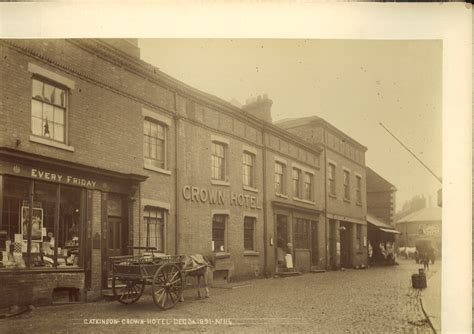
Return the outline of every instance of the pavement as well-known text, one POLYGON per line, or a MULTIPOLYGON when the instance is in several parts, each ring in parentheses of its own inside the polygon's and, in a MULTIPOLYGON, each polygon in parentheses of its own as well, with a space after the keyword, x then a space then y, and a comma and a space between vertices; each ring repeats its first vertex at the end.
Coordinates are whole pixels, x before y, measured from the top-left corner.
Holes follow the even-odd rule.
POLYGON ((422 307, 424 312, 429 319, 432 326, 436 333, 441 333, 441 265, 435 266, 430 264, 430 270, 427 274, 427 288, 421 291, 421 297, 422 307))
MULTIPOLYGON (((264 333, 427 333, 434 333, 421 307, 420 291, 411 287, 411 274, 416 273, 419 267, 413 260, 400 260, 399 266, 373 267, 363 270, 350 269, 285 278, 257 279, 229 289, 211 288, 210 298, 196 299, 196 289, 186 289, 184 301, 171 310, 161 311, 155 307, 149 291, 134 305, 122 305, 114 301, 55 306, 38 307, 31 311, 17 316, 0 320, 0 333, 115 333, 195 332, 264 333)), ((439 262, 428 271, 429 289, 436 284, 431 280, 439 269, 439 262)), ((426 289, 423 296, 425 300, 431 290, 426 289)))

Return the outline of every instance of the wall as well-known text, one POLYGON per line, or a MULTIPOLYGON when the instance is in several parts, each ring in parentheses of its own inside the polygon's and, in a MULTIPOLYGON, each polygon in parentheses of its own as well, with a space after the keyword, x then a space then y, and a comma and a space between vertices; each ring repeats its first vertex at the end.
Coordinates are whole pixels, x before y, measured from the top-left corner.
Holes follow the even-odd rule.
POLYGON ((84 283, 84 273, 76 272, 64 273, 39 272, 23 271, 19 270, 17 271, 5 272, 0 275, 0 284, 2 287, 2 297, 0 300, 0 308, 8 307, 14 305, 48 305, 52 303, 53 299, 53 289, 59 287, 70 287, 77 288, 83 291, 84 283))

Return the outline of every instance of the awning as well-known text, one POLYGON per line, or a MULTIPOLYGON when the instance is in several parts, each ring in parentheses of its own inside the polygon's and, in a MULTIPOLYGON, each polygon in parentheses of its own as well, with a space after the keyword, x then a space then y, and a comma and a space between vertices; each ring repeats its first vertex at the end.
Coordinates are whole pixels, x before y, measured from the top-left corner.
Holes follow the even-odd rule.
POLYGON ((401 234, 400 232, 396 230, 390 225, 384 222, 383 222, 371 215, 367 214, 367 221, 368 223, 373 225, 381 231, 383 232, 397 234, 401 234))
POLYGON ((389 233, 397 234, 401 234, 402 233, 396 230, 392 229, 390 229, 380 228, 381 231, 389 233))

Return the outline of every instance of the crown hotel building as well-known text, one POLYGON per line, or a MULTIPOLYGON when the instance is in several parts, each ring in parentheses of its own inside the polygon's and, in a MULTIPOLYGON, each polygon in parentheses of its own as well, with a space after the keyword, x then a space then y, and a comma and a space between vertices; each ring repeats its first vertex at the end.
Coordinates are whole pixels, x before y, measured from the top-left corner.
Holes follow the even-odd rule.
MULTIPOLYGON (((349 141, 359 149, 358 164, 340 162, 340 154, 329 159, 326 144, 302 138, 271 122, 271 101, 266 95, 250 100, 241 108, 182 83, 141 60, 137 40, 2 40, 0 44, 2 63, 0 67, 0 250, 3 257, 0 266, 1 306, 51 303, 55 290, 75 289, 82 300, 96 300, 109 285, 110 256, 131 254, 133 246, 155 247, 161 252, 169 254, 212 254, 215 259, 214 280, 234 280, 268 276, 288 271, 287 254, 291 254, 294 269, 299 272, 330 269, 367 263, 365 216, 365 174, 362 170, 364 148, 349 141), (346 205, 341 215, 338 200, 346 205), (345 166, 351 175, 342 178, 345 166)), ((344 135, 331 128, 336 135, 344 135)))

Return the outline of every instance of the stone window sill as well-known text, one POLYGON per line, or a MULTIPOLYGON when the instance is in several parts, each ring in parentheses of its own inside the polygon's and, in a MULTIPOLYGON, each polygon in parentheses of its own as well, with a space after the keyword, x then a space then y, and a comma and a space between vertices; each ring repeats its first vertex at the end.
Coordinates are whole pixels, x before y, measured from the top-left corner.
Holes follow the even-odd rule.
POLYGON ((213 185, 224 186, 230 186, 230 182, 221 180, 211 180, 211 184, 213 185))
POLYGON ((284 194, 278 193, 276 193, 276 196, 279 197, 283 198, 288 199, 288 196, 284 194))
POLYGON ((362 203, 360 202, 356 202, 356 205, 361 206, 362 206, 362 203))
POLYGON ((243 185, 243 189, 249 191, 253 192, 258 193, 258 189, 250 186, 243 185))
POLYGON ((337 199, 337 196, 334 194, 329 193, 328 196, 329 197, 335 199, 337 199))
POLYGON ((301 199, 297 197, 293 197, 293 200, 304 203, 312 205, 313 205, 317 204, 313 201, 305 200, 306 199, 301 199))
POLYGON ((157 172, 163 174, 167 175, 171 175, 171 171, 154 166, 149 162, 148 163, 146 159, 144 165, 144 169, 145 169, 157 172))
POLYGON ((216 252, 215 255, 216 259, 219 259, 230 258, 230 253, 224 252, 216 252))
POLYGON ((250 250, 244 250, 244 256, 259 256, 260 253, 256 251, 250 250))
POLYGON ((350 205, 351 201, 348 199, 344 198, 344 202, 349 203, 350 205))
POLYGON ((66 145, 67 144, 61 143, 56 141, 41 137, 33 136, 35 135, 30 135, 29 139, 32 143, 33 142, 49 146, 68 151, 73 152, 74 152, 74 147, 66 145))

